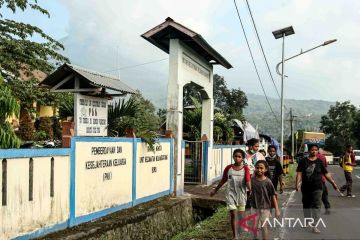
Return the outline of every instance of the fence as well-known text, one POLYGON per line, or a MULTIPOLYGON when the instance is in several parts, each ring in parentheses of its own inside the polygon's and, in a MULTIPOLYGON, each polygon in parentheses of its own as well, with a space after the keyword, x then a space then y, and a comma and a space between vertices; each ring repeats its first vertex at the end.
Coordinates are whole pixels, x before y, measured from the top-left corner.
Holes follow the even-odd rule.
POLYGON ((172 193, 172 175, 173 141, 169 139, 160 139, 160 143, 153 152, 148 148, 147 144, 136 138, 94 138, 76 137, 72 139, 71 149, 34 149, 0 150, 0 157, 2 161, 0 175, 2 191, 2 206, 1 210, 0 239, 27 239, 37 237, 101 217, 116 211, 172 193))
POLYGON ((185 146, 184 159, 184 183, 187 184, 200 184, 204 181, 203 176, 204 176, 203 169, 204 169, 203 164, 203 159, 204 143, 206 142, 198 141, 183 141, 183 145, 185 146))
MULTIPOLYGON (((222 177, 222 173, 226 166, 232 163, 232 154, 235 149, 239 148, 245 151, 247 146, 243 145, 215 145, 211 147, 207 141, 202 141, 202 156, 200 160, 201 172, 202 176, 201 177, 202 181, 198 183, 201 183, 209 185, 218 180, 222 177)), ((186 152, 186 141, 183 141, 183 151, 182 162, 186 163, 187 159, 188 160, 192 158, 188 156, 190 154, 186 152)), ((185 167, 187 166, 185 163, 185 167)))

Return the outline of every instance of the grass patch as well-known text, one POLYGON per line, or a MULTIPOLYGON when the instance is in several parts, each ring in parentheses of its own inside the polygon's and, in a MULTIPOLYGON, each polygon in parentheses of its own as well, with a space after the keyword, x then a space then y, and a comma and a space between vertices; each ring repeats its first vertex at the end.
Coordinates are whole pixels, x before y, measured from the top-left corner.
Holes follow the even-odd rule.
MULTIPOLYGON (((230 219, 229 212, 226 207, 220 207, 215 213, 214 215, 210 217, 205 220, 198 223, 194 226, 190 228, 185 231, 180 233, 172 238, 172 240, 190 240, 221 239, 232 239, 232 232, 230 223, 230 219)), ((248 231, 245 235, 241 235, 241 239, 252 239, 251 235, 248 231)))
POLYGON ((297 163, 292 163, 294 164, 289 164, 289 170, 288 174, 284 177, 285 187, 287 189, 294 189, 295 187, 295 183, 296 173, 297 163))
MULTIPOLYGON (((217 233, 213 230, 215 230, 219 229, 220 225, 227 225, 227 227, 231 232, 231 229, 229 224, 228 213, 229 215, 228 210, 224 207, 220 207, 215 213, 214 215, 203 221, 196 224, 196 225, 181 233, 172 238, 172 240, 177 240, 196 239, 209 238, 207 239, 216 238, 217 233)), ((222 233, 224 234, 224 229, 221 229, 222 233)), ((221 237, 225 237, 224 235, 221 237)))

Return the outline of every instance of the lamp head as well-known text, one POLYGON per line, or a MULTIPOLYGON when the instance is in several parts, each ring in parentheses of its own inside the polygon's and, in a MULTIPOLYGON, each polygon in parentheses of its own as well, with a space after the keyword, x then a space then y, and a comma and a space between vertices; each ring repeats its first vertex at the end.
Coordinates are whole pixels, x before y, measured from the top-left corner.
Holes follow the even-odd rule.
POLYGON ((276 39, 281 38, 285 35, 286 36, 291 35, 295 33, 293 28, 294 27, 290 26, 288 27, 274 31, 272 32, 275 38, 276 39))
POLYGON ((321 45, 324 46, 330 44, 337 41, 337 39, 333 39, 331 40, 326 41, 321 45))

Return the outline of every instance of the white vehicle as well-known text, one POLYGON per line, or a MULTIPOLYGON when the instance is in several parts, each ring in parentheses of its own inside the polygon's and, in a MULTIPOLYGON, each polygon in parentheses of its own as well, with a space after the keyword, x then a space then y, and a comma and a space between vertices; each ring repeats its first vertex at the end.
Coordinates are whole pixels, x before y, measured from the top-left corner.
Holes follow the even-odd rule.
POLYGON ((355 161, 357 165, 360 165, 360 150, 353 150, 353 152, 355 156, 355 161))

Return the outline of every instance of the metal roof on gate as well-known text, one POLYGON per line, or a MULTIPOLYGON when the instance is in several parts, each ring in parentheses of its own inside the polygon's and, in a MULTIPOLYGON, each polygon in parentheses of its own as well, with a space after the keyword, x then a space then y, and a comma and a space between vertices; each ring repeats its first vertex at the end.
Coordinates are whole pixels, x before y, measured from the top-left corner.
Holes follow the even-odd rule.
POLYGON ((143 34, 141 36, 145 39, 161 49, 167 53, 169 52, 170 39, 178 39, 204 58, 209 62, 213 64, 219 64, 228 69, 232 68, 232 65, 221 55, 207 43, 205 39, 201 35, 178 23, 169 17, 164 22, 155 27, 143 34))

